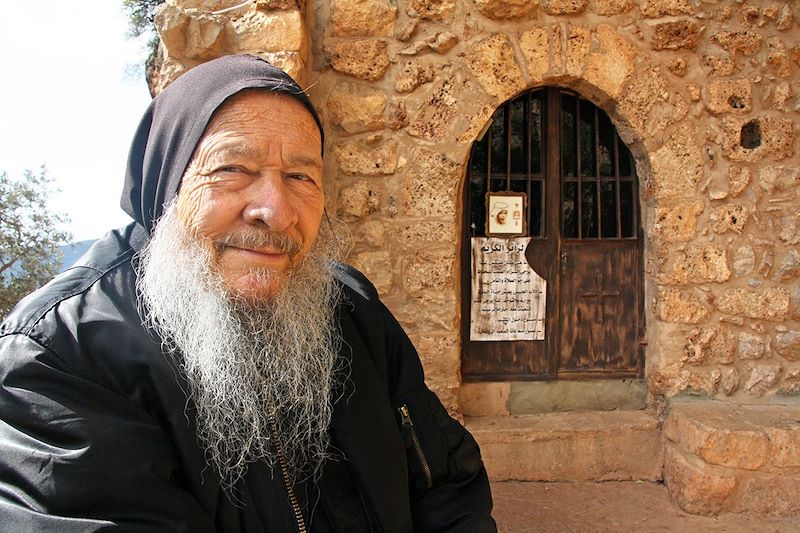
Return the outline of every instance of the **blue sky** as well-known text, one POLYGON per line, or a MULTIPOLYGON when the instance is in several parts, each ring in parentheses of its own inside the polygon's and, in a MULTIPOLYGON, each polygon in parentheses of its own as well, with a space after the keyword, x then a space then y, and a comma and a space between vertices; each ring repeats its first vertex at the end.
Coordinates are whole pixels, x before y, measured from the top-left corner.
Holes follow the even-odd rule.
POLYGON ((0 26, 2 126, 0 130, 0 168, 13 177, 20 177, 24 169, 37 169, 44 163, 60 191, 51 197, 50 207, 67 213, 72 222, 67 226, 76 240, 97 238, 109 229, 126 224, 129 219, 118 206, 130 141, 140 118, 150 99, 143 72, 146 39, 131 40, 126 37, 127 22, 119 0, 83 0, 77 3, 58 0, 4 0, 0 26))

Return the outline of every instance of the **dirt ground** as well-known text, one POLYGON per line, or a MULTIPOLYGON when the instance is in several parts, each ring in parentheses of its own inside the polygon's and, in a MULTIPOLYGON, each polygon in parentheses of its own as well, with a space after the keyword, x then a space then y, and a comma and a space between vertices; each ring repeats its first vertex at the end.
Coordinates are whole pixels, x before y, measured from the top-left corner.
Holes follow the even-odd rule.
POLYGON ((644 532, 785 533, 800 532, 800 516, 788 517, 766 517, 758 515, 725 514, 715 517, 704 517, 687 514, 672 503, 663 484, 643 482, 571 483, 499 482, 492 485, 495 506, 493 513, 501 533, 546 532, 644 532))

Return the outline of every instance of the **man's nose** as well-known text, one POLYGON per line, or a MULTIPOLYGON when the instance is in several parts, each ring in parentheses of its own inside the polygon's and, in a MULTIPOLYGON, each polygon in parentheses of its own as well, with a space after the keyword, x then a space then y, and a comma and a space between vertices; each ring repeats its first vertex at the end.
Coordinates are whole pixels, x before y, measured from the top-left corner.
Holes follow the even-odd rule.
POLYGON ((281 175, 277 173, 269 176, 262 176, 251 185, 247 204, 243 212, 244 220, 249 224, 264 226, 271 231, 278 232, 284 231, 297 223, 297 213, 295 209, 291 194, 281 175))

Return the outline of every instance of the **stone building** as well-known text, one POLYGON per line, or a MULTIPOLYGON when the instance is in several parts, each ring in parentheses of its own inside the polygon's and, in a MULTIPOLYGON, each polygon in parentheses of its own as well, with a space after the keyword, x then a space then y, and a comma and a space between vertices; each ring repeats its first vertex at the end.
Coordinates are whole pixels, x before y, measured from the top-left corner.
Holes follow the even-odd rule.
POLYGON ((425 365, 429 384, 453 413, 464 417, 481 443, 493 479, 663 479, 676 503, 690 512, 751 511, 782 514, 800 513, 800 332, 800 158, 796 153, 800 100, 800 4, 791 0, 315 0, 167 0, 155 19, 162 43, 150 81, 154 93, 194 65, 226 53, 256 53, 286 70, 308 89, 326 124, 328 208, 348 223, 355 243, 349 260, 366 273, 415 342, 425 365), (547 285, 543 339, 470 341, 474 242, 489 230, 486 193, 525 193, 525 258, 547 285))

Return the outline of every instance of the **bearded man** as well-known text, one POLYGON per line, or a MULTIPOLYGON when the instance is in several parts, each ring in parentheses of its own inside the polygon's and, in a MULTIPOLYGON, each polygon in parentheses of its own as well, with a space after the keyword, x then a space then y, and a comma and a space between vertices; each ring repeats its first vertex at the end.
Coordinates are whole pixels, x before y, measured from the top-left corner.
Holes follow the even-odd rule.
POLYGON ((0 327, 0 529, 11 531, 91 531, 110 528, 133 531, 494 531, 488 482, 475 441, 446 411, 424 384, 421 364, 413 347, 366 277, 336 261, 341 246, 324 214, 322 125, 308 97, 284 72, 253 56, 229 56, 193 68, 153 100, 136 133, 130 154, 122 205, 135 222, 98 240, 76 265, 22 301, 0 327))

